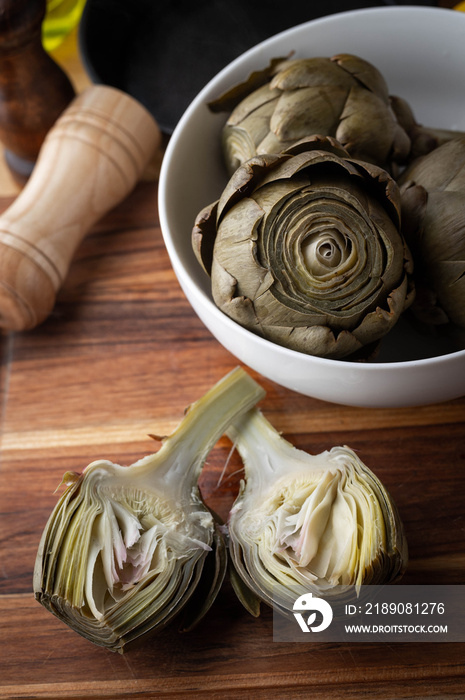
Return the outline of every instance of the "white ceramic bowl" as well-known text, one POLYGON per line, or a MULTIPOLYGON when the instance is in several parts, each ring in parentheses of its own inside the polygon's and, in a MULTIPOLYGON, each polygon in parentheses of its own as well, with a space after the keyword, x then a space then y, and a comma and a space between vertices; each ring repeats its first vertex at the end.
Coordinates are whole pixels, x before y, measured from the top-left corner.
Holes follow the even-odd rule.
POLYGON ((201 320, 222 345, 246 365, 279 384, 306 395, 341 404, 374 407, 396 407, 440 402, 465 395, 465 349, 454 349, 445 344, 418 335, 402 321, 384 340, 378 362, 360 363, 319 358, 286 349, 249 332, 221 312, 212 301, 209 280, 199 266, 192 252, 190 239, 193 222, 200 209, 218 198, 227 180, 220 153, 220 134, 226 115, 213 115, 207 107, 207 102, 244 79, 254 70, 266 66, 270 58, 294 52, 296 57, 333 55, 337 53, 354 53, 372 62, 386 77, 390 93, 405 97, 411 104, 418 122, 430 126, 465 130, 465 15, 451 10, 422 7, 391 7, 338 13, 303 24, 279 34, 246 52, 212 79, 187 109, 173 133, 163 160, 159 185, 159 214, 164 239, 173 267, 183 291, 201 320))

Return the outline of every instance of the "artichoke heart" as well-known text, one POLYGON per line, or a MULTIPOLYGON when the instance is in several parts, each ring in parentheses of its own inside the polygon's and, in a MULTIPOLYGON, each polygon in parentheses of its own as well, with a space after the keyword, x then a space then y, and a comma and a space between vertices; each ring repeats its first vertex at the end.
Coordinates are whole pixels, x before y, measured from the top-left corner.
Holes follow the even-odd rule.
POLYGON ((335 139, 313 137, 303 140, 282 154, 255 156, 237 169, 218 201, 200 212, 193 227, 192 242, 197 258, 211 278, 213 300, 223 312, 248 329, 274 342, 300 352, 337 359, 364 352, 375 345, 396 323, 403 311, 410 305, 414 292, 411 282, 412 263, 410 254, 400 231, 400 196, 398 186, 388 173, 377 166, 352 159, 335 139))
POLYGON ((329 597, 340 597, 346 590, 359 590, 362 585, 390 583, 400 578, 407 564, 407 546, 401 521, 395 505, 381 482, 349 447, 336 447, 317 455, 311 455, 294 447, 275 430, 256 407, 235 422, 227 432, 245 463, 245 478, 229 516, 230 553, 234 569, 233 583, 240 598, 251 612, 250 594, 285 614, 291 611, 296 598, 308 592, 329 597))
POLYGON ((123 651, 126 645, 148 632, 162 628, 183 610, 183 626, 190 628, 210 607, 223 579, 226 565, 225 545, 221 533, 211 512, 203 503, 198 486, 200 473, 210 450, 232 421, 263 397, 265 391, 243 370, 237 367, 191 406, 178 427, 163 443, 159 451, 125 467, 103 460, 92 462, 80 476, 65 475, 65 482, 70 484, 52 512, 41 539, 34 572, 34 593, 38 601, 73 629, 93 642, 114 651, 123 651), (189 610, 187 605, 195 593, 195 609, 189 610))

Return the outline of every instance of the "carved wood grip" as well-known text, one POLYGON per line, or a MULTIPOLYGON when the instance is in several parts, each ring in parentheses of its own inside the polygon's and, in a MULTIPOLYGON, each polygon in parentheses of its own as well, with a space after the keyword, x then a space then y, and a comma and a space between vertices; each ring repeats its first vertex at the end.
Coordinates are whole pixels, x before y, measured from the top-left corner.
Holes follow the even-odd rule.
POLYGON ((160 131, 154 119, 140 103, 119 90, 104 86, 91 86, 70 104, 46 137, 33 172, 24 189, 0 218, 0 328, 4 330, 23 330, 33 328, 47 317, 54 306, 56 295, 66 275, 75 250, 92 225, 126 196, 133 189, 160 142, 160 131))

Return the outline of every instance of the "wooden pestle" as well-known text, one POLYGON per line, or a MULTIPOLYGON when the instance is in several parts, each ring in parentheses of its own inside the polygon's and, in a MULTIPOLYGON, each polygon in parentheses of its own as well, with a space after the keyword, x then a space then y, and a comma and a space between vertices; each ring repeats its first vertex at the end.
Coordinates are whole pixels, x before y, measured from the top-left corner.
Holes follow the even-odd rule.
POLYGON ((92 225, 131 191, 160 143, 161 135, 157 124, 149 112, 138 102, 126 94, 112 87, 93 86, 88 88, 69 105, 46 137, 33 172, 23 190, 0 218, 0 329, 5 331, 30 329, 43 321, 53 309, 57 293, 66 275, 75 250, 92 225))
POLYGON ((75 91, 68 77, 43 48, 41 37, 42 22, 46 12, 46 0, 0 0, 0 139, 5 147, 5 160, 16 179, 23 185, 32 170, 44 138, 58 117, 75 96, 75 91))

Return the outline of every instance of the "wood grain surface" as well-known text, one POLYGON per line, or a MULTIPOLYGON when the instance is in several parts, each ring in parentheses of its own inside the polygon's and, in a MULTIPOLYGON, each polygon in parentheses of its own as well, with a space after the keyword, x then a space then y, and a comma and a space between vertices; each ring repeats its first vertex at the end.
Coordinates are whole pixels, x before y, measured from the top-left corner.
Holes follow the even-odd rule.
MULTIPOLYGON (((258 620, 250 617, 236 600, 227 581, 209 615, 196 630, 183 636, 174 626, 126 655, 111 654, 78 636, 36 603, 32 594, 32 571, 41 532, 58 496, 55 491, 65 470, 80 470, 100 456, 126 465, 158 447, 147 433, 167 434, 179 423, 185 407, 237 364, 237 360, 217 343, 190 308, 171 269, 158 223, 156 182, 142 182, 126 200, 98 223, 79 248, 50 319, 32 331, 1 336, 0 467, 0 698, 240 698, 391 699, 410 698, 465 699, 465 644, 445 643, 286 644, 273 642, 273 619, 267 608, 258 620)), ((251 372, 268 392, 260 408, 294 445, 313 453, 338 445, 349 444, 383 481, 398 505, 409 543, 410 561, 404 584, 465 584, 465 399, 420 408, 366 409, 330 404, 289 391, 251 372)), ((200 483, 205 500, 225 518, 239 487, 241 463, 235 453, 228 462, 230 443, 223 437, 212 452, 200 483)), ((0 200, 0 212, 13 200, 11 195, 0 200)))
MULTIPOLYGON (((206 621, 194 632, 181 636, 174 627, 123 657, 97 648, 75 634, 35 603, 31 591, 32 572, 40 533, 58 496, 54 492, 65 470, 80 470, 95 458, 105 457, 125 465, 157 448, 147 433, 166 434, 178 424, 184 409, 238 362, 214 340, 192 311, 178 285, 165 250, 157 218, 156 183, 141 183, 127 200, 103 219, 80 247, 51 318, 33 331, 2 336, 0 511, 0 697, 237 697, 240 692, 260 698, 277 697, 465 698, 465 644, 279 644, 272 641, 272 615, 266 608, 258 621, 247 615, 226 584, 206 621)), ((464 505, 465 477, 465 399, 413 409, 370 410, 330 404, 293 393, 252 373, 268 392, 260 406, 272 422, 297 446, 314 453, 338 444, 350 444, 385 483, 397 503, 406 528, 411 559, 404 583, 465 583, 464 505)), ((201 482, 205 500, 225 518, 237 491, 241 465, 235 453, 221 477, 231 446, 224 437, 213 450, 201 482)))

